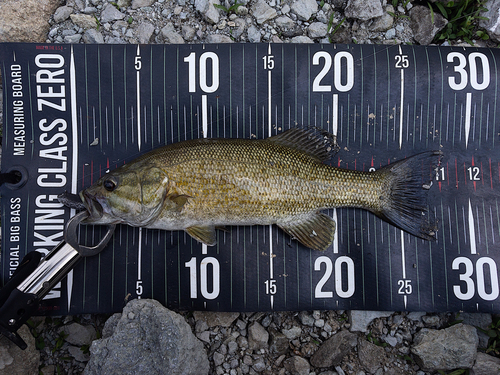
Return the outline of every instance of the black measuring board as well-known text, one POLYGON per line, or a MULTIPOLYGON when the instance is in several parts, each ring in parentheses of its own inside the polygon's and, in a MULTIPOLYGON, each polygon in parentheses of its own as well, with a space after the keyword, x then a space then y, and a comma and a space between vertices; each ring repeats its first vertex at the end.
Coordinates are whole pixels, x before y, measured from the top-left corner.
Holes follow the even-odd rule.
MULTIPOLYGON (((2 44, 0 48, 4 95, 4 117, 2 171, 20 170, 28 181, 20 189, 4 184, 1 188, 2 226, 1 278, 5 282, 28 250, 48 251, 62 239, 63 224, 75 213, 59 204, 55 196, 64 191, 75 193, 89 186, 103 174, 159 146, 199 137, 267 138, 297 125, 319 126, 336 134, 341 149, 330 163, 344 168, 369 171, 426 150, 441 150, 445 154, 430 191, 429 208, 439 228, 435 243, 414 238, 364 210, 341 208, 327 211, 338 223, 334 243, 326 252, 310 251, 275 226, 232 227, 227 233, 219 231, 217 247, 205 247, 181 231, 149 230, 120 225, 108 247, 97 256, 85 259, 44 299, 40 313, 67 314, 120 311, 127 299, 154 298, 171 308, 195 310, 248 311, 334 309, 500 312, 498 267, 500 236, 500 157, 498 81, 500 51, 495 49, 414 46, 287 44, 160 45, 100 45, 2 44)), ((81 225, 80 236, 99 241, 106 228, 81 225)))

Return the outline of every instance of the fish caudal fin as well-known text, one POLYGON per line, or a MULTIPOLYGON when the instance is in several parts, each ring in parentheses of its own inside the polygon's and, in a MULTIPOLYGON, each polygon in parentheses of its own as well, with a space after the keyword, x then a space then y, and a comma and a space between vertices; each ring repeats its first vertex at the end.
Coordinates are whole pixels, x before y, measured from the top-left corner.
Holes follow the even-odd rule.
POLYGON ((427 196, 442 156, 442 151, 429 151, 411 157, 380 169, 376 173, 383 175, 384 185, 383 194, 380 198, 381 202, 379 210, 372 210, 375 214, 397 227, 417 237, 427 240, 435 240, 437 228, 432 222, 429 216, 427 202, 427 196))

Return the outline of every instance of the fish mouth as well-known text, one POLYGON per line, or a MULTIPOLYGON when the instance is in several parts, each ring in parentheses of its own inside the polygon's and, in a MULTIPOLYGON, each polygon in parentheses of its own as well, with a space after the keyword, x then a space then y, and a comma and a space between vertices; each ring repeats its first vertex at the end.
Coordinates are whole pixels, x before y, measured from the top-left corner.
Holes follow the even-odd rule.
POLYGON ((104 211, 103 207, 96 197, 91 195, 85 191, 80 192, 80 196, 86 208, 89 213, 89 217, 85 219, 82 223, 93 223, 98 222, 102 219, 104 215, 104 211))

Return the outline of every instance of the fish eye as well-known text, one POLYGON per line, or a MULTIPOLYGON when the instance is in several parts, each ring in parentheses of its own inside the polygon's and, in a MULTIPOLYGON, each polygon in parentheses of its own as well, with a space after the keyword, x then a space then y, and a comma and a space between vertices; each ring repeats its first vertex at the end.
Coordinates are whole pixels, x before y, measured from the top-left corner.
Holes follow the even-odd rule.
POLYGON ((115 181, 112 179, 106 179, 103 183, 104 188, 108 191, 111 192, 115 189, 117 185, 115 181))

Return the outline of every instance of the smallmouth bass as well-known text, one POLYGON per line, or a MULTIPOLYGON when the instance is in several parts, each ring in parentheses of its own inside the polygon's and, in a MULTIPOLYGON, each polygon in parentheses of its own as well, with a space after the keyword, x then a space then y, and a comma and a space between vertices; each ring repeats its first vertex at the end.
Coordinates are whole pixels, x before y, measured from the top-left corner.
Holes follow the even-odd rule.
POLYGON ((322 162, 331 157, 336 145, 332 135, 318 128, 295 128, 263 140, 233 139, 196 139, 168 145, 151 151, 105 175, 93 185, 79 194, 90 214, 85 223, 105 224, 120 223, 154 229, 183 230, 197 240, 211 246, 217 243, 216 229, 228 225, 277 225, 292 237, 311 249, 324 250, 331 246, 335 231, 335 221, 320 210, 338 207, 356 207, 366 209, 392 224, 418 237, 428 240, 435 239, 436 229, 429 221, 426 200, 431 180, 442 155, 441 151, 428 151, 389 165, 374 172, 353 171, 330 166, 322 162))

